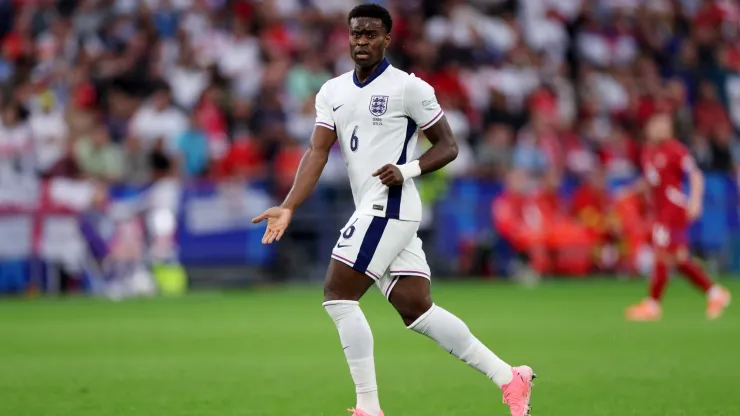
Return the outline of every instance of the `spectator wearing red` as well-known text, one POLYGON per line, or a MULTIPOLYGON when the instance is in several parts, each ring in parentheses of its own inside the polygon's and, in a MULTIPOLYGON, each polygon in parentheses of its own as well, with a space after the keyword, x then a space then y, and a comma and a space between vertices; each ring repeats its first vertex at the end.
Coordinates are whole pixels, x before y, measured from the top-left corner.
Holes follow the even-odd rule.
POLYGON ((265 157, 263 149, 257 141, 248 136, 243 136, 234 140, 228 152, 225 157, 218 166, 216 176, 223 179, 227 178, 241 180, 258 179, 264 177, 266 170, 265 157))
MULTIPOLYGON (((222 93, 221 90, 215 87, 209 87, 202 95, 200 101, 195 110, 195 115, 198 124, 205 134, 208 141, 211 157, 217 160, 222 158, 227 151, 228 145, 226 141, 228 124, 226 114, 220 105, 222 93)), ((241 110, 241 106, 236 102, 232 111, 241 110)))
POLYGON ((614 226, 620 237, 620 260, 623 270, 633 273, 637 271, 637 262, 639 253, 644 247, 648 247, 651 241, 653 218, 649 215, 647 200, 641 195, 632 194, 630 195, 617 195, 614 199, 613 203, 614 221, 614 226))
POLYGON ((716 128, 721 127, 730 123, 726 110, 718 98, 716 88, 710 81, 703 81, 700 86, 699 94, 699 98, 696 104, 694 111, 695 126, 697 133, 706 136, 711 136, 716 128))
POLYGON ((610 207, 610 199, 606 187, 606 180, 604 170, 596 168, 585 176, 585 180, 577 187, 574 193, 571 205, 571 213, 580 223, 584 225, 592 236, 599 239, 603 237, 607 230, 607 218, 610 207))
POLYGON ((539 114, 552 124, 556 123, 559 113, 557 97, 552 89, 543 86, 533 92, 529 99, 529 107, 531 112, 539 114))
POLYGON ((585 248, 593 242, 583 227, 578 224, 561 211, 561 205, 553 191, 552 185, 540 190, 533 188, 534 183, 524 171, 514 170, 508 175, 506 191, 493 201, 492 210, 493 224, 502 237, 514 247, 518 254, 529 261, 532 268, 538 273, 563 272, 574 274, 585 274, 590 267, 590 256, 585 248))
POLYGON ((449 102, 456 108, 458 108, 467 114, 471 110, 470 99, 468 92, 460 78, 460 71, 459 64, 454 61, 448 61, 441 69, 432 75, 429 81, 430 85, 434 87, 436 95, 440 101, 444 100, 449 102))
POLYGON ((277 192, 279 196, 286 196, 292 186, 299 165, 304 153, 303 148, 296 142, 290 141, 283 146, 275 157, 274 166, 276 177, 277 192))
POLYGON ((619 243, 622 238, 619 227, 618 219, 613 206, 613 201, 607 189, 607 179, 603 169, 596 167, 586 175, 583 182, 576 188, 571 205, 571 214, 586 230, 594 243, 592 252, 596 263, 600 269, 605 271, 612 270, 620 264, 619 243))

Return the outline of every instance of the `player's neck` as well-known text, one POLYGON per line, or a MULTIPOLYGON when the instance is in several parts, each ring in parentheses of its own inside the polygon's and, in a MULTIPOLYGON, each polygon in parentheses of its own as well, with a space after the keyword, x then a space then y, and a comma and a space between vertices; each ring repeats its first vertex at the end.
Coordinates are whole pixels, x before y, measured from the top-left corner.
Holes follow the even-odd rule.
POLYGON ((355 67, 355 73, 358 81, 364 84, 372 75, 376 70, 382 63, 386 57, 384 57, 371 67, 364 68, 357 65, 355 67))

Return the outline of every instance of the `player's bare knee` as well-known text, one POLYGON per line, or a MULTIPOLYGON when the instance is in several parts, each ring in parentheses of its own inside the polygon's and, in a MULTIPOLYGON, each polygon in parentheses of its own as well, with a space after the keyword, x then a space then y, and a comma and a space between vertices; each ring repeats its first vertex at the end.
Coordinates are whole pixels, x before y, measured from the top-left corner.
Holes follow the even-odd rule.
POLYGON ((416 321, 425 313, 431 309, 433 304, 430 298, 418 297, 419 298, 410 301, 396 308, 405 325, 408 326, 412 324, 416 321))
POLYGON ((330 301, 343 300, 340 294, 335 291, 328 284, 324 284, 324 297, 323 301, 325 302, 330 301))
POLYGON ((332 260, 330 264, 324 286, 324 301, 345 300, 358 301, 373 283, 372 279, 342 263, 332 260))
POLYGON ((415 285, 402 285, 400 281, 391 293, 389 300, 401 317, 406 325, 410 325, 431 308, 433 304, 431 296, 428 290, 421 290, 415 285))
POLYGON ((348 288, 336 282, 336 279, 327 279, 324 286, 324 302, 330 301, 341 300, 346 300, 359 301, 364 292, 362 293, 356 293, 348 288))

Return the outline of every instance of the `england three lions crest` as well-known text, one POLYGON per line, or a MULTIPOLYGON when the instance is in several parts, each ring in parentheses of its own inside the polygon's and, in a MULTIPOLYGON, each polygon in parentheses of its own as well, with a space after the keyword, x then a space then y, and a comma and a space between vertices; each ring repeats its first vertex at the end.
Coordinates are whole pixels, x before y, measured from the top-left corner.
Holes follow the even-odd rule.
POLYGON ((369 109, 372 115, 377 117, 383 115, 387 110, 389 96, 384 96, 374 95, 371 97, 369 109))

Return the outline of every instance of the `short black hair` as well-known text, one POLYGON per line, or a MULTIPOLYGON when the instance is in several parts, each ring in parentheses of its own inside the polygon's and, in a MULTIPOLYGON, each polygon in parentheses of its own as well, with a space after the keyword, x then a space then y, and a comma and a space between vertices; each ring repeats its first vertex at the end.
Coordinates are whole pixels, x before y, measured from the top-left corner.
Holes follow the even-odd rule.
POLYGON ((369 18, 375 18, 380 19, 388 34, 391 32, 393 23, 392 18, 388 10, 378 4, 366 3, 357 6, 351 10, 348 16, 348 24, 354 18, 364 17, 369 18))

